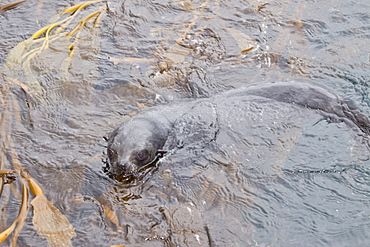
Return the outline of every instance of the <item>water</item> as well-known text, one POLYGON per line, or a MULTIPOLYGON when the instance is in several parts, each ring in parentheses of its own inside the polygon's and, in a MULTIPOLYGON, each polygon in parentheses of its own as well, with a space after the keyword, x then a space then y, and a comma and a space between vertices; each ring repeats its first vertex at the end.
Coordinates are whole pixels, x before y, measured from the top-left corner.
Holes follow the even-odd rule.
MULTIPOLYGON (((305 122, 304 133, 293 128, 284 136, 287 145, 271 152, 252 144, 254 154, 247 165, 206 152, 198 157, 195 153, 183 151, 168 157, 139 184, 132 187, 110 180, 103 171, 106 143, 103 138, 127 117, 144 107, 194 98, 205 97, 253 82, 288 80, 311 81, 331 89, 352 102, 368 116, 369 111, 369 34, 370 4, 366 1, 248 1, 119 1, 97 2, 85 7, 65 30, 72 30, 79 20, 95 12, 101 13, 100 23, 97 27, 91 22, 69 39, 59 38, 22 66, 9 58, 12 52, 18 57, 33 49, 40 47, 40 42, 16 54, 13 48, 44 26, 54 23, 65 9, 80 2, 30 1, 0 13, 0 69, 3 74, 1 90, 1 169, 19 169, 10 155, 15 152, 21 165, 42 187, 48 200, 65 215, 74 228, 77 236, 72 239, 73 246, 108 246, 121 244, 127 246, 260 246, 369 246, 370 203, 368 149, 345 125, 323 121, 305 122)), ((17 216, 21 202, 21 180, 19 176, 11 185, 5 185, 1 200, 0 231, 6 229, 17 216)), ((47 246, 46 240, 38 235, 32 222, 34 214, 31 207, 17 242, 18 246, 47 246)), ((236 150, 244 144, 234 140, 236 150)), ((11 241, 6 239, 3 244, 10 247, 11 241)))

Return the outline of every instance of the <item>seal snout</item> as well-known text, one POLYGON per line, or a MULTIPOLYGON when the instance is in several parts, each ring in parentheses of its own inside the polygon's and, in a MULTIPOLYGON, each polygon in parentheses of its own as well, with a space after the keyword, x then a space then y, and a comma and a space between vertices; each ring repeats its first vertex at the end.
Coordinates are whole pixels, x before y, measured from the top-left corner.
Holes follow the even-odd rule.
POLYGON ((137 172, 137 168, 136 165, 128 161, 121 161, 117 163, 116 168, 116 173, 122 175, 132 175, 137 172))

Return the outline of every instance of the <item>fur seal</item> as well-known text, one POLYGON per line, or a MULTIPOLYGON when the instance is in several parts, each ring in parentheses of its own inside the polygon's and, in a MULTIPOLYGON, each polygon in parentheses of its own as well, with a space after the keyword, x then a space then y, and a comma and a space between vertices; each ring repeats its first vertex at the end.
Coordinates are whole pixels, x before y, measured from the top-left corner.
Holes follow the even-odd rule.
MULTIPOLYGON (((136 175, 154 162, 165 153, 163 147, 172 148, 181 146, 178 139, 174 144, 174 139, 169 137, 174 129, 179 132, 185 132, 185 128, 175 128, 183 116, 197 108, 200 118, 211 118, 201 123, 203 129, 194 132, 198 142, 212 142, 212 133, 216 134, 218 130, 210 131, 224 115, 229 109, 222 109, 224 105, 230 106, 234 105, 242 111, 247 111, 243 105, 237 102, 242 101, 251 101, 269 105, 282 104, 282 107, 288 106, 316 111, 325 118, 335 122, 345 122, 348 126, 356 128, 366 136, 370 135, 370 122, 368 118, 348 102, 333 92, 315 84, 299 82, 277 82, 271 83, 255 84, 226 92, 209 98, 192 100, 156 106, 146 109, 126 121, 112 132, 108 139, 107 152, 111 174, 121 180, 136 175), (203 131, 209 131, 203 136, 203 131)), ((246 135, 249 133, 241 133, 246 135)))

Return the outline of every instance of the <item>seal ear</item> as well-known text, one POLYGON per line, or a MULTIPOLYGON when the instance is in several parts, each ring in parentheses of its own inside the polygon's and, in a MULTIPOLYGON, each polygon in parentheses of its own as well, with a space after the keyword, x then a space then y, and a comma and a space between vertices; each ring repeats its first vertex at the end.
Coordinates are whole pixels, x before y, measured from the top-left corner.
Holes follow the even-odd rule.
POLYGON ((163 150, 158 150, 156 154, 156 157, 160 158, 164 157, 162 156, 168 152, 164 150, 163 150))

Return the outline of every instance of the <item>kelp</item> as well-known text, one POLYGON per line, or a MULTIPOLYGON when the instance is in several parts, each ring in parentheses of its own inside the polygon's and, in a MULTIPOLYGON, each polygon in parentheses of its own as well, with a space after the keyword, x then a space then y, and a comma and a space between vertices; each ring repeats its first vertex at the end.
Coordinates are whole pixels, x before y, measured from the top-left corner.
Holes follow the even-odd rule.
POLYGON ((218 25, 219 30, 214 31, 208 26, 208 21, 212 19, 208 14, 208 9, 212 8, 215 15, 220 12, 222 7, 220 1, 212 1, 208 0, 197 2, 189 0, 172 0, 172 6, 184 10, 184 15, 179 15, 173 22, 172 26, 156 27, 151 29, 150 35, 160 37, 160 45, 154 49, 153 56, 149 58, 140 58, 128 57, 120 58, 111 56, 106 54, 110 61, 115 65, 122 63, 126 63, 153 64, 148 69, 147 74, 157 87, 172 87, 178 84, 186 85, 195 64, 200 64, 197 60, 201 60, 215 64, 228 65, 233 65, 236 63, 243 63, 246 61, 245 56, 256 53, 261 50, 257 41, 241 31, 227 26, 226 22, 220 21, 218 25), (216 32, 224 32, 236 42, 240 50, 231 56, 224 56, 223 46, 220 38, 216 32), (207 48, 212 47, 213 52, 207 52, 207 48))
POLYGON ((36 197, 29 203, 33 206, 34 213, 33 220, 33 224, 38 234, 42 237, 46 238, 49 246, 72 246, 71 239, 76 236, 74 229, 67 219, 51 202, 47 200, 42 189, 38 183, 31 177, 27 174, 26 176, 30 189, 36 197))
MULTIPOLYGON (((0 101, 2 109, 0 123, 0 138, 2 141, 0 144, 1 151, 0 155, 1 161, 0 165, 2 181, 2 188, 5 177, 10 174, 17 174, 19 178, 22 171, 23 171, 23 167, 17 162, 11 162, 18 157, 17 156, 14 149, 14 144, 11 135, 13 127, 13 120, 19 117, 19 113, 17 103, 14 99, 14 96, 10 89, 10 86, 4 75, 2 77, 3 81, 0 93, 0 101), (5 167, 6 160, 9 163, 9 167, 5 167)), ((17 217, 7 229, 0 233, 0 242, 4 241, 13 232, 12 246, 15 246, 19 234, 24 224, 28 210, 28 188, 24 180, 20 179, 22 195, 22 203, 17 217)), ((1 199, 3 200, 3 187, 2 189, 1 199)))
MULTIPOLYGON (((30 203, 33 206, 34 213, 33 218, 34 227, 40 236, 46 238, 49 246, 72 246, 71 240, 76 234, 73 227, 65 216, 46 198, 43 190, 33 177, 25 170, 20 161, 17 154, 12 136, 13 127, 21 123, 20 118, 20 108, 14 94, 12 92, 11 87, 20 87, 24 89, 21 85, 24 85, 17 80, 8 78, 3 75, 3 82, 0 88, 1 117, 0 120, 0 138, 2 141, 0 144, 0 166, 1 204, 7 198, 2 196, 6 179, 11 180, 9 176, 16 176, 21 188, 14 191, 21 191, 21 204, 18 215, 11 225, 0 233, 0 242, 2 242, 12 234, 11 246, 16 246, 16 242, 26 220, 30 203), (30 201, 29 191, 33 194, 34 198, 30 201)), ((16 187, 16 183, 13 181, 8 185, 16 187)))
MULTIPOLYGON (((14 247, 23 226, 27 216, 29 205, 29 192, 30 190, 35 197, 30 203, 33 207, 34 212, 33 221, 34 227, 40 236, 46 238, 49 246, 72 246, 71 239, 76 236, 74 229, 67 219, 45 196, 42 187, 26 172, 22 172, 20 179, 22 186, 22 201, 18 216, 7 229, 0 233, 0 242, 4 241, 12 232, 13 234, 12 244, 14 247)), ((11 171, 12 173, 16 173, 16 171, 11 171)), ((4 171, 0 171, 1 175, 4 171)))
POLYGON ((9 228, 0 233, 0 242, 2 242, 13 232, 15 233, 14 234, 12 242, 12 246, 14 246, 17 240, 19 234, 25 222, 28 211, 28 190, 27 186, 23 183, 22 184, 22 202, 20 210, 18 215, 9 228))
POLYGON ((20 1, 12 3, 7 4, 0 6, 0 12, 6 10, 13 8, 19 5, 20 4, 24 3, 25 2, 29 0, 23 0, 21 1, 20 1))
POLYGON ((60 65, 60 69, 62 72, 67 70, 71 65, 72 60, 70 59, 73 57, 82 32, 88 23, 92 23, 92 28, 97 28, 106 10, 105 0, 96 0, 92 1, 88 1, 66 8, 58 17, 56 21, 40 29, 30 36, 31 37, 21 42, 10 51, 5 62, 5 73, 12 77, 26 76, 24 84, 32 90, 31 94, 36 98, 40 100, 40 96, 37 94, 43 94, 45 90, 32 71, 32 61, 37 57, 51 49, 50 45, 57 41, 68 42, 65 51, 66 56, 60 65), (90 9, 86 9, 88 6, 99 3, 97 12, 96 9, 91 13, 90 9), (84 16, 80 16, 87 12, 84 16))
MULTIPOLYGON (((37 103, 46 106, 44 93, 50 88, 45 88, 45 84, 40 83, 33 66, 40 61, 47 63, 58 63, 55 52, 55 46, 60 50, 59 42, 63 42, 61 62, 57 67, 59 72, 68 84, 69 69, 80 61, 72 58, 82 55, 75 51, 81 43, 86 46, 86 35, 96 35, 99 25, 106 10, 105 0, 96 0, 92 1, 86 1, 67 8, 50 24, 40 29, 28 38, 14 47, 9 53, 4 65, 3 72, 0 71, 0 79, 4 80, 0 84, 0 196, 0 202, 3 206, 0 237, 0 243, 11 237, 11 246, 16 246, 17 240, 28 214, 29 204, 33 207, 33 225, 38 235, 46 239, 48 246, 72 246, 71 239, 76 236, 75 230, 68 220, 46 197, 42 188, 37 182, 26 170, 19 160, 12 134, 17 129, 24 129, 24 119, 21 115, 19 100, 13 90, 22 91, 26 94, 27 102, 37 103), (11 225, 7 225, 10 216, 6 211, 11 196, 21 202, 18 215, 11 225), (44 57, 46 53, 47 57, 52 53, 53 60, 45 62, 44 57), (95 8, 87 8, 94 4, 95 8)), ((95 42, 96 36, 91 36, 95 42)), ((90 44, 88 47, 95 49, 90 44)))

